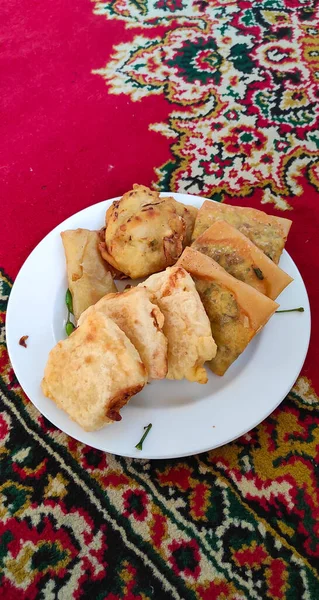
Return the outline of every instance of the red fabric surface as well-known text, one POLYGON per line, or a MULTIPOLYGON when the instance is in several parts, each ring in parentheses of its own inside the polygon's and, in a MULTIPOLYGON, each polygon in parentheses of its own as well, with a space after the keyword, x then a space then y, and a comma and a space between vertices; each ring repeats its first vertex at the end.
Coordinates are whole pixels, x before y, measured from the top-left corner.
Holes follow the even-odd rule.
POLYGON ((91 74, 92 69, 103 63, 117 40, 125 41, 133 37, 133 32, 125 30, 123 24, 115 21, 110 24, 92 14, 92 6, 88 1, 76 5, 59 1, 52 8, 37 2, 27 4, 22 15, 19 2, 12 2, 6 6, 2 40, 2 83, 5 93, 2 98, 5 119, 2 123, 1 173, 3 200, 3 223, 10 225, 10 231, 5 227, 8 237, 3 244, 1 262, 13 278, 32 248, 57 224, 75 212, 89 205, 122 193, 135 182, 151 183, 154 173, 152 167, 169 159, 169 143, 156 133, 148 131, 149 120, 165 119, 169 108, 160 97, 151 97, 144 103, 133 104, 124 96, 108 96, 103 78, 91 74))

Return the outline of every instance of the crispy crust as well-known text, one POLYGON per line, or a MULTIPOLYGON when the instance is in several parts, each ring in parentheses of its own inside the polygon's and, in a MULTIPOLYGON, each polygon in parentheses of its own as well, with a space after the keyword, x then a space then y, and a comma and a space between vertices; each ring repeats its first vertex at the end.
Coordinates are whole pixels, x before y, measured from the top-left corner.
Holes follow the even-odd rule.
POLYGON ((107 265, 103 260, 98 249, 99 239, 99 232, 80 228, 76 230, 68 230, 61 233, 61 238, 63 243, 67 268, 68 286, 72 294, 74 314, 77 321, 82 312, 97 301, 107 293, 116 291, 116 287, 114 283, 110 272, 107 265))
POLYGON ((151 294, 143 287, 134 287, 118 294, 108 294, 93 306, 83 313, 79 321, 80 326, 86 317, 94 311, 98 311, 110 317, 124 332, 139 352, 142 360, 146 367, 150 379, 161 379, 166 377, 167 371, 167 341, 163 332, 164 318, 158 306, 151 301, 151 294))
POLYGON ((117 270, 134 279, 161 271, 176 262, 186 244, 190 243, 192 233, 197 212, 197 208, 185 206, 170 197, 160 197, 159 193, 151 190, 144 186, 134 184, 133 189, 123 195, 121 199, 114 202, 108 209, 106 213, 105 246, 99 246, 104 259, 117 270))
POLYGON ((212 371, 218 375, 223 375, 229 367, 244 350, 250 341, 267 322, 279 305, 256 290, 231 276, 211 258, 191 248, 186 248, 178 262, 182 266, 191 274, 210 320, 212 332, 217 345, 217 355, 208 363, 212 371))
POLYGON ((219 256, 222 265, 228 273, 250 285, 273 300, 294 280, 281 269, 269 258, 253 243, 243 234, 225 221, 216 221, 200 236, 195 241, 191 247, 209 256, 219 262, 218 258, 219 256))
POLYGON ((137 351, 128 338, 113 321, 103 314, 94 310, 75 331, 66 339, 58 343, 51 351, 48 358, 42 383, 42 388, 44 395, 51 399, 86 431, 93 431, 113 422, 121 419, 119 412, 132 396, 143 388, 147 379, 146 370, 137 351))
POLYGON ((164 272, 150 276, 141 286, 145 286, 153 295, 154 302, 156 302, 164 316, 164 325, 163 330, 168 340, 168 371, 167 378, 172 379, 180 379, 184 377, 191 381, 202 383, 207 383, 207 374, 203 365, 206 360, 210 360, 216 353, 216 345, 212 336, 209 321, 193 281, 184 268, 175 266, 168 269, 164 272))
POLYGON ((288 219, 267 214, 257 209, 245 207, 238 207, 206 200, 203 204, 198 213, 196 220, 192 238, 193 242, 198 237, 217 220, 225 220, 238 229, 273 260, 277 265, 286 241, 292 222, 288 219))
POLYGON ((144 385, 145 384, 141 383, 133 386, 129 386, 125 389, 120 391, 116 394, 110 400, 110 404, 106 411, 105 415, 111 422, 116 421, 120 421, 122 418, 120 414, 120 410, 129 400, 133 395, 135 395, 143 389, 144 385))
POLYGON ((104 260, 106 264, 106 268, 109 270, 114 280, 115 279, 120 279, 118 280, 126 279, 129 277, 114 267, 107 261, 107 257, 108 255, 106 251, 105 238, 105 227, 104 227, 99 230, 99 238, 100 240, 98 245, 99 251, 103 260, 104 260))
POLYGON ((178 264, 185 268, 190 274, 196 278, 211 281, 218 281, 233 293, 249 318, 252 327, 257 331, 266 323, 279 306, 278 304, 244 283, 236 279, 230 275, 211 258, 191 248, 186 248, 179 260, 178 264))

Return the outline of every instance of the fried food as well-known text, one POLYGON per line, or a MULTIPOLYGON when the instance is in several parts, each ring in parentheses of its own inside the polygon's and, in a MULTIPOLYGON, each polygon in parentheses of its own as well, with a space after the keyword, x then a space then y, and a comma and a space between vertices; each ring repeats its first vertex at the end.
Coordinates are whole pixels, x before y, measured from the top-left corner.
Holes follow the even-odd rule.
POLYGON ((85 229, 63 231, 61 234, 66 260, 67 268, 68 286, 72 295, 74 315, 77 321, 82 312, 95 303, 106 294, 117 291, 111 274, 102 258, 98 248, 99 240, 99 235, 97 231, 92 231, 85 229))
POLYGON ((247 237, 273 261, 278 264, 280 257, 285 245, 292 222, 288 219, 269 215, 260 210, 244 207, 236 207, 221 203, 209 201, 205 201, 199 211, 196 220, 192 238, 193 242, 198 237, 216 221, 222 219, 237 229, 247 237))
POLYGON ((147 380, 146 370, 136 349, 124 333, 110 318, 98 311, 93 311, 73 333, 66 339, 58 343, 50 352, 42 382, 42 388, 44 395, 52 400, 86 431, 93 431, 113 422, 121 419, 120 410, 128 401, 131 397, 143 388, 147 380))
POLYGON ((278 308, 278 304, 252 287, 236 279, 229 274, 212 259, 192 248, 186 248, 178 262, 180 266, 184 267, 192 276, 210 321, 212 333, 217 344, 217 353, 208 364, 212 371, 218 375, 223 375, 232 364, 244 350, 252 339, 261 329, 278 308))
POLYGON ((127 336, 136 348, 148 372, 149 379, 161 379, 166 377, 167 371, 167 339, 163 333, 164 317, 157 305, 151 302, 151 293, 144 287, 134 287, 121 293, 107 295, 97 302, 96 304, 85 311, 80 318, 79 325, 81 325, 86 317, 94 311, 99 311, 111 318, 127 336))
POLYGON ((105 247, 101 248, 103 252, 103 258, 115 268, 133 279, 146 276, 162 270, 176 262, 186 244, 190 239, 196 212, 193 207, 185 206, 171 198, 160 197, 158 192, 152 191, 147 187, 134 184, 132 191, 126 193, 120 200, 113 202, 112 206, 106 212, 105 247))
POLYGON ((106 251, 105 236, 105 232, 106 228, 104 225, 104 227, 100 229, 98 233, 99 235, 99 250, 101 255, 103 259, 106 263, 106 268, 110 271, 113 278, 114 279, 122 280, 127 278, 129 277, 114 267, 107 261, 108 255, 106 251))
POLYGON ((191 205, 185 205, 182 203, 177 201, 171 197, 165 197, 166 203, 170 203, 171 205, 176 211, 179 216, 182 217, 185 222, 186 227, 185 236, 183 243, 184 247, 191 244, 192 235, 195 223, 196 218, 198 213, 198 209, 191 205))
POLYGON ((145 286, 153 294, 154 298, 164 316, 164 325, 163 330, 168 340, 168 379, 180 379, 184 377, 191 381, 202 383, 207 383, 207 374, 203 365, 206 360, 210 360, 216 355, 216 345, 213 339, 209 321, 190 275, 182 267, 168 267, 164 273, 154 274, 139 286, 145 286))
POLYGON ((229 273, 237 279, 250 285, 262 293, 274 300, 281 292, 293 279, 281 269, 270 259, 254 244, 243 234, 225 221, 217 221, 192 243, 192 247, 213 259, 229 273))

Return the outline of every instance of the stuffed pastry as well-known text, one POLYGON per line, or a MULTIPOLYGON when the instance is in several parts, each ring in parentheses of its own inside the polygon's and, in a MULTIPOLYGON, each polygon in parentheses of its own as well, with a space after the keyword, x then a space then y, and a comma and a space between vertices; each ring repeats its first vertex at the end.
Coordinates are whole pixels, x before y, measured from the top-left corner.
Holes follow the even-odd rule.
POLYGON ((193 248, 205 254, 214 260, 229 273, 236 278, 250 285, 262 293, 274 300, 293 279, 281 269, 270 259, 254 244, 243 234, 225 221, 217 221, 198 237, 192 245, 193 248))
POLYGON ((149 379, 161 379, 166 377, 167 373, 167 340, 163 332, 164 318, 158 306, 151 301, 151 293, 144 287, 134 287, 121 293, 107 295, 100 300, 93 306, 87 309, 81 316, 78 324, 81 325, 86 317, 94 311, 99 311, 111 318, 127 336, 139 352, 141 358, 148 372, 149 379))
POLYGON ((217 220, 224 220, 237 229, 246 236, 272 260, 278 265, 280 257, 285 245, 292 222, 285 218, 269 215, 257 209, 244 207, 236 207, 221 203, 210 201, 205 201, 198 212, 192 237, 193 241, 198 237, 217 220))
POLYGON ((95 303, 106 294, 117 291, 111 274, 107 267, 107 265, 101 256, 98 246, 100 240, 98 232, 85 229, 62 231, 61 236, 64 248, 67 270, 68 286, 72 295, 74 315, 77 321, 81 314, 90 306, 95 303))
POLYGON ((212 371, 218 375, 223 375, 231 365, 245 349, 252 338, 256 335, 278 308, 278 304, 253 288, 231 276, 211 258, 192 248, 186 248, 178 262, 178 264, 187 270, 192 276, 210 321, 212 332, 217 345, 217 351, 216 356, 212 358, 208 364, 212 371))
POLYGON ((42 388, 44 395, 52 400, 86 431, 93 431, 113 422, 121 419, 120 410, 128 401, 131 397, 143 388, 147 380, 147 372, 136 349, 121 329, 109 317, 97 311, 93 311, 83 322, 68 338, 58 343, 50 352, 42 382, 42 388))
POLYGON ((180 379, 184 378, 201 383, 207 383, 207 373, 203 366, 206 361, 212 359, 216 353, 216 345, 212 336, 210 324, 192 278, 182 267, 170 267, 164 272, 150 276, 141 286, 145 286, 150 291, 164 316, 164 325, 163 330, 168 340, 168 371, 167 378, 172 379, 180 379))

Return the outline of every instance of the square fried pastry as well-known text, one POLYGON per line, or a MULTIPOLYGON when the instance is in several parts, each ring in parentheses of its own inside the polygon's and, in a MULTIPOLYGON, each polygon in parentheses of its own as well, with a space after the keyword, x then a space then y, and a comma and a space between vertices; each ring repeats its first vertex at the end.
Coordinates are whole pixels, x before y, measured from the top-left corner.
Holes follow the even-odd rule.
POLYGON ((217 354, 208 364, 212 371, 218 375, 223 375, 232 364, 244 350, 252 338, 256 335, 278 308, 278 304, 252 287, 236 279, 229 274, 212 259, 192 248, 186 248, 177 263, 186 269, 193 278, 210 321, 212 332, 217 345, 217 354))
POLYGON ((193 242, 198 237, 217 220, 224 220, 237 229, 246 236, 268 256, 273 261, 278 264, 280 257, 285 245, 292 222, 288 219, 269 215, 262 211, 253 208, 243 207, 236 207, 222 203, 210 201, 205 201, 198 212, 192 238, 193 242))
POLYGON ((113 422, 121 419, 120 410, 128 401, 131 397, 143 388, 147 380, 146 370, 136 349, 121 329, 110 318, 98 311, 93 311, 83 322, 68 338, 58 343, 51 351, 48 358, 42 383, 42 388, 44 395, 52 400, 86 431, 93 431, 113 422))
POLYGON ((239 280, 244 282, 274 300, 293 279, 281 269, 244 235, 239 231, 225 221, 217 221, 212 225, 192 243, 192 247, 213 259, 229 273, 239 280))
POLYGON ((111 318, 124 332, 139 352, 141 359, 145 366, 148 372, 149 379, 161 379, 166 377, 167 371, 167 340, 163 332, 164 318, 158 306, 151 301, 151 293, 144 287, 134 287, 121 293, 107 295, 100 300, 93 306, 87 309, 81 316, 78 324, 81 325, 86 317, 94 311, 99 311, 111 318))
POLYGON ((203 365, 206 360, 210 360, 216 355, 216 345, 212 336, 209 320, 191 277, 182 267, 172 267, 161 273, 150 276, 141 286, 145 286, 150 291, 164 316, 164 325, 163 329, 168 341, 168 379, 180 379, 184 378, 201 383, 207 383, 207 374, 203 365))
POLYGON ((103 260, 98 247, 100 241, 98 232, 80 228, 76 230, 68 230, 61 233, 64 249, 67 267, 68 286, 72 295, 74 315, 77 321, 82 312, 97 301, 106 294, 117 291, 111 274, 107 267, 107 263, 103 260))

